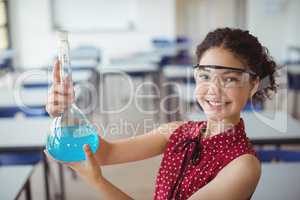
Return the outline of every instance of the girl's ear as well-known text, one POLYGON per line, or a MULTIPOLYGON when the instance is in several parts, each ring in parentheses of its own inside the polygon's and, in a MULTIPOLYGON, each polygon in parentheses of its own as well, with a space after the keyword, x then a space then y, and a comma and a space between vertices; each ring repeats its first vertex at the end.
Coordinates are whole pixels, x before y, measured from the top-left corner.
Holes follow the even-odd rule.
POLYGON ((249 98, 252 98, 255 93, 256 93, 258 89, 260 84, 260 80, 258 76, 254 81, 253 79, 251 86, 252 84, 252 88, 251 89, 249 98))

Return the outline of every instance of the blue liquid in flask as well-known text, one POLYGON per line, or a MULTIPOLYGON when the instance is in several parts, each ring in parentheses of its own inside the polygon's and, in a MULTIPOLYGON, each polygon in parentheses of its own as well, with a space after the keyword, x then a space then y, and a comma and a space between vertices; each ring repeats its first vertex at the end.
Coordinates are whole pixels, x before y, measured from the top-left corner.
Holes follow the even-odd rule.
POLYGON ((77 162, 85 160, 85 155, 83 150, 83 146, 88 143, 93 153, 95 153, 99 146, 99 140, 98 133, 96 128, 90 125, 75 125, 73 126, 68 126, 56 128, 55 127, 54 134, 49 135, 47 139, 47 143, 46 147, 51 156, 58 160, 66 162, 77 162))

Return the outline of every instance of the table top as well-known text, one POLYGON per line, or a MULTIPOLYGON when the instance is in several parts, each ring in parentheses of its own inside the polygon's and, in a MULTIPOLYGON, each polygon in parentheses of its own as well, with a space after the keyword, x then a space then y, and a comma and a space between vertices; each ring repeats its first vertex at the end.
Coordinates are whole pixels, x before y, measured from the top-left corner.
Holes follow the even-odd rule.
POLYGON ((140 52, 134 53, 127 55, 126 55, 122 57, 114 58, 110 59, 110 62, 114 63, 115 62, 131 62, 143 64, 146 63, 150 63, 157 64, 160 62, 162 55, 161 55, 157 52, 152 51, 148 52, 140 52))
POLYGON ((193 78, 193 69, 191 65, 166 65, 163 69, 163 73, 165 77, 169 79, 182 78, 193 78))
MULTIPOLYGON (((0 96, 0 107, 12 107, 24 104, 24 106, 38 106, 45 105, 46 103, 48 92, 48 87, 27 88, 19 87, 5 86, 0 87, 1 91, 0 96)), ((31 71, 25 72, 24 76, 28 76, 26 79, 22 77, 22 84, 39 84, 50 83, 51 85, 52 74, 47 72, 46 70, 38 70, 36 71, 31 71)), ((93 75, 93 71, 72 71, 72 77, 74 82, 79 82, 88 81, 93 75)), ((15 76, 16 82, 18 80, 15 76)))
MULTIPOLYGON (((20 74, 22 77, 22 83, 25 84, 32 84, 47 83, 51 84, 52 82, 52 71, 45 70, 41 69, 42 70, 30 70, 26 71, 22 74, 20 74)), ((90 70, 72 70, 72 78, 74 82, 80 82, 87 81, 92 77, 94 72, 90 70)))
MULTIPOLYGON (((18 147, 16 148, 29 147, 41 147, 41 148, 45 145, 47 134, 50 130, 50 126, 52 122, 52 119, 47 117, 42 117, 26 118, 21 117, 17 118, 0 118, 0 133, 1 137, 0 144, 0 149, 3 148, 18 147)), ((273 139, 296 138, 300 138, 300 123, 288 115, 283 112, 277 112, 272 118, 269 112, 262 112, 254 113, 250 112, 241 113, 245 123, 245 127, 247 135, 251 140, 256 139, 273 139)), ((200 113, 189 114, 188 120, 205 120, 205 115, 200 113)))
POLYGON ((263 163, 262 166, 262 174, 256 190, 251 199, 254 200, 270 199, 275 200, 284 200, 282 199, 291 200, 298 200, 300 196, 300 192, 299 188, 300 182, 300 163, 263 163))
POLYGON ((188 103, 195 103, 197 102, 195 94, 196 84, 192 83, 187 84, 183 83, 178 83, 176 88, 178 89, 178 92, 180 99, 188 103))
POLYGON ((47 100, 48 90, 47 86, 46 88, 29 88, 31 89, 23 88, 16 89, 12 88, 1 88, 0 97, 0 107, 7 107, 22 106, 23 103, 26 106, 38 106, 45 105, 47 100))
POLYGON ((0 199, 3 200, 13 200, 17 198, 22 190, 23 189, 26 182, 30 177, 33 171, 34 167, 29 165, 24 166, 20 165, 22 166, 0 166, 0 179, 1 183, 0 188, 0 199))
POLYGON ((72 59, 71 62, 71 67, 76 69, 77 68, 93 68, 97 66, 98 65, 98 61, 94 59, 74 59, 70 58, 72 59))
MULTIPOLYGON (((295 138, 300 139, 300 123, 285 112, 281 111, 274 112, 268 111, 263 111, 261 112, 244 112, 240 115, 243 119, 245 124, 245 128, 247 135, 251 140, 274 139, 280 139, 295 138)), ((203 112, 201 113, 194 113, 188 114, 187 119, 190 120, 206 120, 206 117, 203 112)))
POLYGON ((18 118, 0 118, 0 133, 1 137, 0 144, 0 149, 15 148, 43 148, 46 142, 47 134, 50 130, 50 126, 52 122, 52 119, 47 117, 42 117, 26 118, 20 117, 18 118))
POLYGON ((296 74, 300 74, 300 64, 296 64, 292 65, 288 65, 287 67, 287 71, 290 73, 296 74))
POLYGON ((136 72, 143 72, 147 73, 158 72, 159 68, 156 64, 146 63, 145 64, 130 62, 121 62, 119 63, 109 64, 105 65, 107 64, 98 65, 98 67, 97 68, 100 73, 121 72, 129 73, 136 72))

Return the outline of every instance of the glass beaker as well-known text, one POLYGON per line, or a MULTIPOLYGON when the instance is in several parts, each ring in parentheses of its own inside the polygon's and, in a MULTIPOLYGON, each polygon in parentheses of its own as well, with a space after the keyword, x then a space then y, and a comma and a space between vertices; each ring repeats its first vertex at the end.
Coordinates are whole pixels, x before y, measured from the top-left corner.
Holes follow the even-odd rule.
MULTIPOLYGON (((50 133, 47 138, 46 148, 50 155, 57 160, 68 162, 76 162, 85 160, 85 155, 83 149, 83 144, 89 144, 90 148, 94 154, 99 147, 99 140, 97 128, 92 124, 81 110, 73 103, 67 107, 61 115, 53 119, 53 122, 50 129, 50 133)), ((58 57, 60 65, 60 71, 61 83, 69 76, 72 82, 71 68, 71 64, 69 55, 70 47, 69 49, 68 35, 66 31, 62 31, 58 33, 59 41, 59 48, 58 57)))

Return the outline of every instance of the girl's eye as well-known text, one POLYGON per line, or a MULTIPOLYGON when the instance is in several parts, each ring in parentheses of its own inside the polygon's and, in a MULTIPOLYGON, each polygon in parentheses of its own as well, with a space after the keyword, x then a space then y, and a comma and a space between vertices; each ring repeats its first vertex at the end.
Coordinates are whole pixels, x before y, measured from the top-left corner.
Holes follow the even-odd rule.
POLYGON ((204 81, 209 80, 209 75, 203 74, 199 74, 198 77, 198 79, 204 81))
POLYGON ((225 77, 225 82, 228 83, 238 82, 239 80, 237 78, 233 77, 227 77, 226 79, 225 77))

